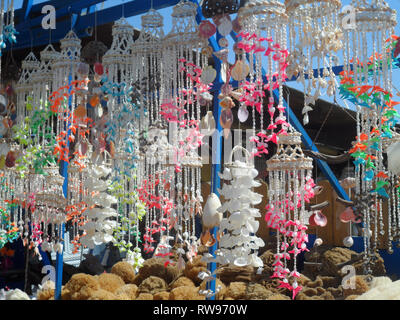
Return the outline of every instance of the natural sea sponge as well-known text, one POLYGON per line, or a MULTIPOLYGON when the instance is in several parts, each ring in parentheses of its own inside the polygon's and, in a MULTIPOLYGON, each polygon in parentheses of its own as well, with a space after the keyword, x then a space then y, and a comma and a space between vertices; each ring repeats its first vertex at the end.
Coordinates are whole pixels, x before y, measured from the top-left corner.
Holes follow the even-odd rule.
POLYGON ((326 289, 329 292, 336 298, 343 297, 343 290, 341 286, 338 288, 330 287, 326 289))
POLYGON ((112 267, 111 272, 112 273, 117 275, 121 277, 123 281, 127 284, 133 283, 133 282, 135 278, 135 274, 133 266, 127 262, 123 261, 117 263, 112 267))
POLYGON ((200 256, 196 256, 198 257, 193 258, 192 262, 188 261, 183 272, 184 276, 190 279, 197 285, 198 285, 203 281, 198 277, 198 273, 207 271, 207 266, 206 262, 202 261, 202 257, 200 256))
POLYGON ((355 287, 354 289, 350 288, 347 288, 343 287, 343 293, 344 297, 347 297, 353 295, 361 295, 369 290, 369 287, 365 280, 360 276, 356 276, 355 279, 355 287))
POLYGON ((322 279, 319 277, 317 277, 314 281, 310 281, 305 285, 309 288, 313 288, 322 287, 324 285, 322 279))
MULTIPOLYGON (((226 287, 223 282, 219 279, 216 279, 216 289, 219 285, 221 287, 219 291, 216 295, 216 300, 223 300, 226 293, 226 287)), ((207 286, 207 282, 205 279, 200 285, 200 290, 206 290, 207 286)))
MULTIPOLYGON (((320 295, 314 295, 310 296, 306 294, 309 293, 311 292, 301 292, 296 296, 296 300, 335 300, 335 299, 331 293, 327 291, 320 295)), ((314 289, 312 289, 316 291, 318 290, 314 289)))
POLYGON ((269 296, 266 300, 289 300, 291 299, 287 296, 280 294, 273 294, 269 296))
POLYGON ((47 289, 43 290, 39 290, 37 293, 37 300, 50 300, 52 297, 54 300, 54 289, 47 289))
POLYGON ((61 293, 61 300, 71 300, 71 292, 67 289, 64 288, 66 287, 63 287, 61 293))
POLYGON ((118 299, 117 296, 112 293, 108 291, 103 289, 98 289, 100 290, 93 291, 88 300, 116 300, 118 299))
MULTIPOLYGON (((374 253, 372 258, 375 258, 375 262, 371 265, 372 273, 373 276, 384 276, 386 275, 386 271, 383 258, 378 254, 380 253, 374 253)), ((364 262, 361 258, 360 260, 352 264, 355 268, 356 270, 356 274, 363 274, 364 270, 364 262)))
POLYGON ((180 277, 171 283, 170 288, 173 289, 182 286, 191 286, 195 287, 195 286, 194 282, 190 279, 184 276, 180 277))
POLYGON ((104 273, 99 276, 98 277, 98 281, 101 288, 112 293, 114 293, 121 287, 125 285, 124 280, 123 282, 122 278, 115 274, 111 273, 104 273))
POLYGON ((355 295, 351 295, 347 297, 346 296, 345 300, 355 300, 360 296, 355 295))
POLYGON ((347 248, 336 247, 331 249, 324 252, 321 257, 322 263, 322 270, 321 270, 324 275, 336 276, 341 275, 339 272, 342 264, 350 261, 352 257, 356 257, 357 253, 347 248))
POLYGON ((273 291, 268 290, 263 286, 259 284, 251 283, 246 286, 246 293, 244 298, 247 300, 265 300, 272 295, 273 295, 273 291))
POLYGON ((167 285, 164 279, 155 276, 151 276, 142 281, 142 282, 139 287, 140 294, 141 293, 149 293, 153 295, 154 294, 162 291, 166 291, 167 289, 167 285))
POLYGON ((79 292, 82 288, 86 287, 94 290, 98 290, 100 287, 98 280, 93 276, 81 273, 77 273, 79 274, 74 274, 64 287, 73 294, 79 292))
POLYGON ((339 277, 325 276, 317 276, 317 278, 321 279, 323 283, 323 287, 326 288, 332 287, 333 288, 337 288, 340 284, 341 282, 339 277))
POLYGON ((124 293, 121 293, 117 295, 116 293, 117 300, 123 300, 128 301, 132 300, 128 295, 124 293))
POLYGON ((313 282, 308 277, 303 274, 301 274, 299 279, 297 280, 298 284, 298 285, 303 286, 303 287, 308 285, 309 282, 313 282))
POLYGON ((266 250, 260 257, 263 262, 264 266, 264 271, 271 275, 273 274, 273 269, 274 267, 272 266, 275 261, 275 254, 273 250, 266 250))
MULTIPOLYGON (((279 286, 280 284, 278 279, 273 279, 272 281, 268 281, 263 285, 267 288, 266 289, 276 294, 290 295, 291 294, 289 290, 285 288, 279 288, 279 286)), ((304 285, 299 282, 299 286, 300 285, 304 287, 304 285)), ((309 280, 308 277, 307 279, 309 280)))
POLYGON ((155 294, 154 293, 153 300, 169 300, 170 292, 166 291, 161 291, 163 292, 159 292, 155 294))
POLYGON ((140 293, 136 300, 153 300, 153 295, 149 293, 140 293))
POLYGON ((232 282, 227 288, 227 290, 225 296, 228 297, 232 298, 235 300, 237 300, 244 299, 246 295, 246 283, 244 282, 232 282))
MULTIPOLYGON (((322 265, 321 274, 325 275, 334 276, 342 276, 341 271, 342 267, 348 264, 354 266, 356 270, 356 274, 362 274, 364 267, 364 262, 361 255, 349 249, 340 247, 336 247, 331 249, 324 252, 321 257, 322 265)), ((377 252, 375 255, 376 260, 372 268, 372 274, 375 276, 382 276, 386 274, 385 266, 384 265, 384 261, 380 255, 377 252)))
POLYGON ((226 284, 228 284, 234 282, 251 282, 255 273, 254 268, 251 266, 242 267, 232 266, 221 267, 217 272, 217 276, 220 280, 226 284))
POLYGON ((179 273, 177 267, 170 265, 165 266, 165 260, 161 258, 152 258, 145 261, 139 271, 133 282, 135 284, 139 286, 143 280, 151 276, 156 276, 165 280, 166 283, 170 283, 178 277, 179 273))
POLYGON ((100 290, 100 288, 96 289, 94 289, 88 286, 84 286, 86 287, 82 287, 79 291, 71 293, 71 300, 87 300, 91 297, 93 296, 94 292, 97 292, 95 291, 100 290))
POLYGON ((190 286, 184 286, 173 289, 170 293, 169 300, 205 300, 205 296, 199 294, 199 288, 190 286))
POLYGON ((125 284, 125 285, 117 289, 115 293, 118 296, 126 297, 130 300, 134 300, 137 298, 139 291, 138 287, 136 285, 132 284, 125 284))

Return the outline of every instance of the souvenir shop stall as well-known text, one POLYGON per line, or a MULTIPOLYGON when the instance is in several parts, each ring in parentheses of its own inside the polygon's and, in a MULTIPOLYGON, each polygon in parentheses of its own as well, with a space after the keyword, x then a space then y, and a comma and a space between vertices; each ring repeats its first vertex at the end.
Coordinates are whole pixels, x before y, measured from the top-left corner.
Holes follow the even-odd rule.
POLYGON ((40 2, 33 0, 0 0, 1 89, 0 93, 0 300, 289 300, 400 300, 400 159, 399 92, 396 87, 400 58, 400 37, 396 36, 398 2, 393 0, 129 0, 63 0, 40 2))

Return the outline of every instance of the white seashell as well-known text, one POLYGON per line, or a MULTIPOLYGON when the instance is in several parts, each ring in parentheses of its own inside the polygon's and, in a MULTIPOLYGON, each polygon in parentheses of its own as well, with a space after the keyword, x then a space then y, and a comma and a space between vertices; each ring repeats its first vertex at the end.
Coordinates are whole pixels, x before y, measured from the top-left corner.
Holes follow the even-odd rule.
POLYGON ((313 111, 313 108, 307 105, 308 106, 305 106, 302 110, 302 114, 305 114, 311 111, 313 111))
POLYGON ((214 118, 213 113, 210 111, 208 111, 205 117, 203 117, 200 124, 201 128, 201 133, 206 136, 212 135, 214 132, 216 128, 216 122, 214 118))
POLYGON ((243 257, 238 257, 240 258, 236 258, 233 263, 235 266, 242 267, 247 266, 249 261, 247 260, 250 260, 243 257))
POLYGON ((257 170, 253 168, 252 170, 251 168, 250 175, 252 179, 253 177, 253 179, 257 177, 258 175, 258 170, 257 170))
POLYGON ((308 114, 305 114, 303 118, 303 124, 306 125, 309 123, 309 118, 308 114))
POLYGON ((211 66, 208 66, 203 69, 200 80, 201 80, 202 83, 207 85, 212 83, 215 79, 217 75, 217 73, 215 69, 211 66))
POLYGON ((352 247, 354 243, 354 241, 352 237, 348 236, 349 237, 345 237, 343 240, 344 247, 345 245, 348 248, 352 247))
POLYGON ((400 142, 396 142, 391 145, 387 148, 388 164, 388 168, 392 173, 396 175, 400 174, 400 142))
POLYGON ((10 150, 10 146, 8 145, 9 144, 4 143, 0 144, 0 156, 4 155, 5 156, 7 155, 10 150))
POLYGON ((246 237, 250 235, 250 231, 246 228, 241 228, 241 235, 245 237, 246 237))
POLYGON ((323 244, 323 240, 321 238, 317 238, 314 243, 314 247, 317 247, 322 245, 323 244))
POLYGON ((248 219, 246 222, 246 226, 250 233, 256 233, 258 231, 259 227, 259 222, 253 219, 248 219))
POLYGON ((220 23, 218 26, 218 31, 221 35, 225 37, 225 36, 229 35, 233 28, 233 26, 231 20, 226 17, 224 17, 219 21, 220 23))
POLYGON ((233 199, 229 204, 230 204, 230 210, 228 211, 232 212, 240 210, 241 206, 241 202, 237 199, 233 199))
POLYGON ((224 180, 232 180, 232 177, 231 172, 229 168, 225 168, 222 174, 220 173, 218 173, 219 177, 224 180))
POLYGON ((255 241, 254 239, 256 245, 260 248, 265 246, 265 243, 261 238, 257 237, 256 236, 255 241))
POLYGON ((221 203, 219 198, 215 193, 211 193, 209 196, 203 209, 203 213, 202 218, 203 227, 210 229, 220 224, 222 219, 222 213, 217 210, 221 207, 221 203))
POLYGON ((250 69, 249 65, 244 62, 241 60, 237 60, 237 61, 231 72, 231 75, 233 79, 237 81, 241 81, 245 79, 249 73, 250 69))
POLYGON ((261 268, 263 267, 263 263, 262 259, 255 254, 252 254, 251 257, 251 263, 253 267, 257 268, 261 268))
POLYGON ((54 251, 59 254, 62 254, 63 251, 63 247, 62 243, 58 242, 54 245, 54 251))

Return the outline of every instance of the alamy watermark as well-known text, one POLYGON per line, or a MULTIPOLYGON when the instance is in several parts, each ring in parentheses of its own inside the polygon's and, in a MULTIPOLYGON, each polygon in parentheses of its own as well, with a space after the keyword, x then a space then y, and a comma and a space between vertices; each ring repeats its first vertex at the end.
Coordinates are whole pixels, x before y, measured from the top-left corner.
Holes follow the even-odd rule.
MULTIPOLYGON (((56 8, 51 5, 46 5, 42 7, 41 13, 45 15, 42 20, 42 28, 46 30, 51 29, 56 29, 56 8)), ((356 29, 357 26, 356 21, 356 10, 352 5, 347 5, 342 8, 341 13, 344 14, 342 21, 342 28, 346 30, 352 29, 356 29)))

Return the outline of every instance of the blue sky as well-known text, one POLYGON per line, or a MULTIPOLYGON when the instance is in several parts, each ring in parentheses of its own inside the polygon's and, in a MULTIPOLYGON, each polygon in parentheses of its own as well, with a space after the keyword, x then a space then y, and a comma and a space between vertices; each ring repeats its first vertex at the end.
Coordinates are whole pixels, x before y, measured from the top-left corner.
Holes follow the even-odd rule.
MULTIPOLYGON (((158 11, 164 16, 164 31, 166 35, 171 29, 171 20, 172 6, 158 11)), ((101 4, 97 5, 99 10, 109 7, 129 2, 129 0, 108 0, 101 4)), ((136 28, 139 29, 141 28, 141 16, 137 16, 128 18, 129 23, 136 28)), ((400 70, 394 70, 393 77, 393 82, 394 86, 400 90, 400 70)), ((393 9, 397 10, 398 14, 400 13, 400 0, 385 0, 393 9)), ((295 82, 289 82, 288 85, 299 90, 303 90, 301 85, 295 82)), ((337 95, 337 102, 344 107, 348 107, 351 109, 353 109, 351 105, 346 105, 337 95)), ((17 8, 22 6, 23 0, 14 0, 15 6, 17 8)), ((398 24, 396 27, 396 35, 400 35, 400 18, 398 18, 398 24)), ((350 4, 352 0, 342 0, 342 5, 344 6, 350 4)), ((329 101, 333 102, 333 98, 327 96, 323 96, 322 98, 329 101)), ((35 3, 40 3, 46 0, 35 0, 35 3)), ((230 57, 231 62, 233 62, 234 56, 232 53, 230 57)), ((232 46, 233 41, 229 38, 232 46)), ((139 0, 142 1, 152 1, 150 0, 139 0)), ((396 90, 393 92, 396 93, 396 90)))

